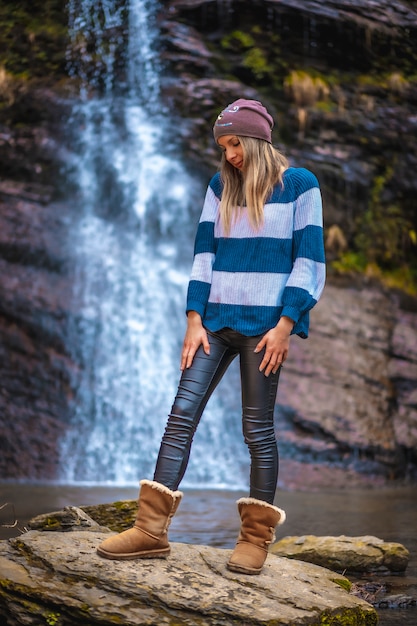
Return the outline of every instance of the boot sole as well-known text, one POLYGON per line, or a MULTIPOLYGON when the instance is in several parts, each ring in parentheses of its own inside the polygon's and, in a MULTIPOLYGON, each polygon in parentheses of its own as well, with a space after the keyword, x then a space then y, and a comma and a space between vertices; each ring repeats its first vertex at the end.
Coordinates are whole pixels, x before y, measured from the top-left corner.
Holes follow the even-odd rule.
POLYGON ((246 567, 231 563, 227 563, 226 567, 231 571, 244 574, 251 575, 258 575, 262 571, 262 567, 260 568, 246 568, 246 567))
POLYGON ((134 553, 123 553, 119 554, 108 552, 98 547, 96 551, 99 556, 109 559, 114 560, 127 560, 153 558, 166 558, 170 553, 170 548, 157 551, 146 551, 134 553))

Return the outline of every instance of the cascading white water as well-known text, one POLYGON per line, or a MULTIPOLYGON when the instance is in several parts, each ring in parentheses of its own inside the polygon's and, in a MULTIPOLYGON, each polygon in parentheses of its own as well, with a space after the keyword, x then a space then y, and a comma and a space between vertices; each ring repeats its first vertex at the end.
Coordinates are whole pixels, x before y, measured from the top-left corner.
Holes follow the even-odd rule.
MULTIPOLYGON (((152 477, 161 438, 178 383, 180 350, 185 326, 184 310, 186 289, 192 258, 193 239, 206 185, 192 179, 175 156, 176 147, 169 136, 170 119, 159 100, 158 58, 155 52, 158 34, 154 23, 156 3, 143 0, 69 0, 69 24, 72 43, 69 52, 69 65, 72 75, 80 81, 80 97, 69 124, 74 142, 74 175, 79 191, 76 202, 78 219, 71 235, 76 265, 73 305, 74 315, 70 336, 75 360, 83 365, 75 375, 76 394, 74 414, 61 446, 63 482, 108 482, 125 484, 152 477)), ((248 482, 248 455, 241 436, 240 397, 237 368, 234 364, 208 405, 197 433, 183 486, 243 488, 248 482)))

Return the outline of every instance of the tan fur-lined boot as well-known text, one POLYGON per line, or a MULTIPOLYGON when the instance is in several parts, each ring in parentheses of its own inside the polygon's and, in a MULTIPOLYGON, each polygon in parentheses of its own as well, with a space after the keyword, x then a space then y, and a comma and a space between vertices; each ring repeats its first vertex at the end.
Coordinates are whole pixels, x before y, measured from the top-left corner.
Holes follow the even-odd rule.
POLYGON ((141 558, 165 558, 170 552, 167 533, 170 522, 178 507, 183 494, 179 491, 172 491, 158 482, 146 480, 142 480, 138 503, 138 511, 134 527, 107 539, 98 546, 97 553, 101 556, 109 559, 122 560, 141 558))
POLYGON ((253 498, 241 498, 237 503, 241 521, 240 533, 234 550, 227 565, 228 569, 236 572, 254 575, 260 573, 267 556, 269 546, 275 539, 275 527, 285 522, 286 516, 284 511, 266 502, 253 498))

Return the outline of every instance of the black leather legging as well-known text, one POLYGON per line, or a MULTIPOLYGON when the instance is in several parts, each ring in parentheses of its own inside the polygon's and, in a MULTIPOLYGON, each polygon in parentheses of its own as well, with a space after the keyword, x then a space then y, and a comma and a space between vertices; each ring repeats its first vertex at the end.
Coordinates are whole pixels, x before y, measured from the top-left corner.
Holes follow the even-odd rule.
POLYGON ((209 332, 210 355, 206 355, 201 345, 197 352, 191 366, 183 372, 161 444, 154 476, 154 480, 163 484, 173 490, 177 489, 184 475, 188 463, 192 441, 204 409, 211 395, 234 358, 239 354, 242 394, 242 418, 244 439, 249 449, 251 460, 250 483, 250 496, 273 504, 278 474, 278 451, 274 428, 273 415, 280 371, 267 377, 259 369, 264 351, 255 354, 254 350, 262 336, 247 337, 227 328, 214 333, 209 332))

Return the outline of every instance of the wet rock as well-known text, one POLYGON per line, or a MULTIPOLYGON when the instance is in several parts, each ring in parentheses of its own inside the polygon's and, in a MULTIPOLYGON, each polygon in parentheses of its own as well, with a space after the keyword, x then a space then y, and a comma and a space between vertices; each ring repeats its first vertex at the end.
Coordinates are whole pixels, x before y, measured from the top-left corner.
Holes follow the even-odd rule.
POLYGON ((417 607, 417 601, 416 597, 404 594, 389 594, 383 598, 372 602, 372 605, 378 608, 383 609, 400 609, 413 607, 417 607))
POLYGON ((260 625, 268 623, 285 626, 293 624, 313 625, 334 619, 353 626, 374 626, 377 622, 376 612, 369 604, 348 592, 350 584, 345 577, 315 565, 269 555, 262 573, 249 580, 247 576, 231 573, 225 568, 230 551, 204 546, 174 543, 170 557, 163 559, 118 562, 100 558, 96 553, 96 547, 109 533, 92 529, 88 531, 54 532, 30 531, 15 539, 0 542, 0 615, 10 626, 39 625, 45 622, 68 626, 78 623, 90 626, 122 623, 126 626, 177 624, 216 626, 227 623, 260 625))
POLYGON ((62 120, 69 115, 71 107, 70 99, 62 96, 59 92, 59 86, 55 89, 33 85, 25 85, 13 96, 13 101, 0 108, 0 171, 2 179, 17 181, 21 184, 47 186, 54 196, 61 195, 66 183, 66 176, 62 166, 67 156, 63 146, 64 132, 62 120))
POLYGON ((417 17, 417 12, 405 2, 400 1, 392 2, 388 0, 364 0, 337 0, 331 3, 322 2, 319 0, 309 0, 306 2, 294 0, 267 0, 271 5, 280 4, 295 9, 306 11, 320 17, 327 17, 333 19, 351 21, 361 24, 366 25, 370 28, 376 28, 378 24, 388 29, 393 30, 399 26, 406 26, 415 25, 417 17))
POLYGON ((135 520, 137 512, 137 500, 130 500, 79 507, 68 506, 59 511, 39 515, 31 519, 28 524, 29 530, 60 531, 86 529, 101 526, 116 532, 120 532, 132 526, 135 520))
MULTIPOLYGON (((279 5, 284 8, 338 21, 342 20, 365 24, 372 28, 376 28, 380 25, 392 30, 399 26, 414 26, 417 19, 417 12, 408 4, 399 0, 392 2, 388 0, 337 0, 329 3, 318 0, 266 0, 265 4, 272 6, 279 5)), ((170 0, 164 3, 169 5, 173 15, 182 10, 190 10, 202 7, 210 7, 227 3, 219 3, 215 0, 170 0)), ((223 6, 216 9, 221 13, 223 6)), ((229 2, 230 11, 233 3, 229 2)))
POLYGON ((416 313, 407 313, 398 308, 392 295, 371 286, 360 288, 342 288, 328 283, 320 301, 311 313, 311 332, 308 340, 292 339, 291 355, 282 372, 278 394, 278 413, 276 423, 281 456, 281 482, 287 486, 314 488, 321 484, 337 487, 371 484, 380 484, 413 466, 413 450, 416 444, 414 392, 416 382, 417 350, 416 334, 417 318, 416 313))
POLYGON ((368 581, 364 582, 353 582, 350 592, 354 595, 361 598, 376 608, 381 609, 406 609, 417 606, 417 597, 404 593, 388 593, 388 584, 372 581, 368 581))
POLYGON ((310 562, 335 571, 346 572, 405 572, 409 561, 409 552, 402 544, 391 542, 385 542, 381 539, 372 536, 350 537, 346 536, 332 537, 320 537, 309 535, 300 537, 285 537, 271 546, 271 550, 273 554, 299 560, 310 562))
POLYGON ((350 592, 358 597, 360 597, 374 606, 381 601, 381 597, 385 595, 387 591, 387 585, 383 583, 371 581, 371 582, 368 581, 364 582, 353 582, 350 592))
POLYGON ((70 352, 67 337, 70 309, 69 301, 72 287, 72 278, 68 262, 67 233, 68 224, 61 204, 48 202, 49 187, 5 182, 0 187, 1 226, 0 231, 0 407, 0 427, 2 446, 0 465, 2 477, 54 478, 59 471, 59 440, 65 431, 65 422, 69 413, 77 369, 70 352))
POLYGON ((162 40, 164 48, 162 54, 162 58, 168 58, 171 63, 175 63, 177 72, 182 73, 190 69, 196 72, 213 72, 214 70, 211 61, 212 55, 201 38, 199 33, 190 26, 176 22, 171 22, 166 20, 161 23, 162 40))
POLYGON ((62 532, 76 530, 91 530, 89 529, 99 530, 99 525, 89 515, 80 508, 72 506, 68 506, 61 510, 39 515, 30 520, 29 525, 29 530, 40 530, 62 532))

